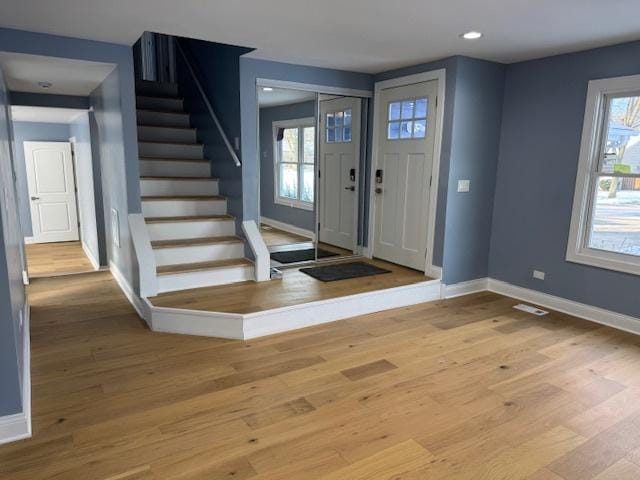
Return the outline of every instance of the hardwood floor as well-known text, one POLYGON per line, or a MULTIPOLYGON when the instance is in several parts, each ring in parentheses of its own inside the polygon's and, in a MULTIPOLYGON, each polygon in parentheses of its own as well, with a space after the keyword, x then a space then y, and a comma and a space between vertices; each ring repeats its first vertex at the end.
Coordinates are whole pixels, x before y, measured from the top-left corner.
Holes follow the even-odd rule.
POLYGON ((321 480, 558 479, 571 480, 640 479, 640 338, 555 312, 543 318, 513 310, 514 300, 486 293, 399 309, 247 342, 152 333, 135 314, 106 272, 35 280, 29 288, 32 308, 33 439, 0 447, 0 478, 15 480, 152 480, 167 479, 321 480))
POLYGON ((91 263, 82 249, 81 242, 75 242, 46 243, 38 244, 30 244, 25 246, 29 274, 30 278, 44 277, 77 273, 92 272, 94 269, 91 263))
POLYGON ((267 247, 274 246, 284 245, 308 242, 312 240, 307 237, 290 233, 261 223, 260 232, 267 247))
POLYGON ((165 293, 149 299, 154 306, 232 313, 249 313, 361 293, 407 285, 430 280, 421 272, 379 260, 357 259, 387 269, 392 272, 379 275, 332 282, 323 282, 315 279, 296 269, 283 269, 283 278, 266 282, 244 282, 212 287, 165 293))

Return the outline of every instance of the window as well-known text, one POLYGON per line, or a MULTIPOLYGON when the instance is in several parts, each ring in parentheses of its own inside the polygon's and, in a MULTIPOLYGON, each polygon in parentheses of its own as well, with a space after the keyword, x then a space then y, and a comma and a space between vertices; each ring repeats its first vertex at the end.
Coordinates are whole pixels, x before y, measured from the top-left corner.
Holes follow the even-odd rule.
POLYGON ((417 98, 400 101, 390 102, 388 106, 387 137, 388 140, 412 139, 420 139, 425 138, 426 134, 428 106, 428 98, 417 98))
POLYGON ((352 141, 352 109, 347 109, 342 111, 327 113, 325 125, 326 133, 326 143, 347 143, 352 141))
POLYGON ((640 76, 590 81, 572 218, 570 237, 567 255, 567 260, 640 275, 640 76))
POLYGON ((315 177, 314 169, 315 159, 315 119, 306 119, 283 122, 274 122, 273 127, 274 133, 275 167, 275 202, 294 207, 313 210, 315 177))

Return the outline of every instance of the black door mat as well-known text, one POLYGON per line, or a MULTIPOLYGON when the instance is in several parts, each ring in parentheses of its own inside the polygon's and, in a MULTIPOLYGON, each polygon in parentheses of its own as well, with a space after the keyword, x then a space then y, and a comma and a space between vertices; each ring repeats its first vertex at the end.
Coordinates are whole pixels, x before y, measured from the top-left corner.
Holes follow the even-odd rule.
POLYGON ((392 272, 389 270, 383 269, 364 262, 350 262, 300 269, 300 271, 320 281, 327 282, 350 279, 382 274, 392 272))
MULTIPOLYGON (((290 250, 286 251, 272 252, 270 255, 271 259, 283 264, 302 262, 307 261, 314 261, 316 258, 315 253, 315 249, 309 248, 310 249, 290 250)), ((339 255, 337 253, 321 249, 318 249, 318 258, 325 258, 339 255)))

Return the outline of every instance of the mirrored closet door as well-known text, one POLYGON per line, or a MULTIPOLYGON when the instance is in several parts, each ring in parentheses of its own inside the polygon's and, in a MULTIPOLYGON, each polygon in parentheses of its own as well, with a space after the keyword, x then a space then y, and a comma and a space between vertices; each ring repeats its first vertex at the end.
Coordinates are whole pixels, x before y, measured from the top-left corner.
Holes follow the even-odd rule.
POLYGON ((272 265, 283 268, 313 262, 329 261, 353 255, 358 251, 358 212, 361 208, 360 194, 362 120, 362 101, 358 98, 325 95, 310 91, 258 86, 259 113, 260 187, 259 205, 262 235, 271 254, 272 265))

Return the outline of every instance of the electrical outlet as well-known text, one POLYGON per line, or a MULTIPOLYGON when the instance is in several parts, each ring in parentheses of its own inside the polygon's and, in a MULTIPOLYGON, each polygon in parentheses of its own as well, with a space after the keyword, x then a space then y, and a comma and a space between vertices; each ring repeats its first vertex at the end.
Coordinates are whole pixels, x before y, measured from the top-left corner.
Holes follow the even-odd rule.
POLYGON ((120 248, 120 237, 119 216, 118 212, 115 208, 111 208, 111 226, 112 242, 116 247, 120 248))
POLYGON ((24 324, 24 315, 22 310, 20 311, 19 312, 19 328, 22 329, 24 324))
POLYGON ((470 180, 458 180, 458 186, 457 191, 460 192, 469 192, 470 190, 470 180))
POLYGON ((545 272, 537 270, 533 270, 533 278, 540 280, 545 280, 545 276, 546 276, 545 272))

